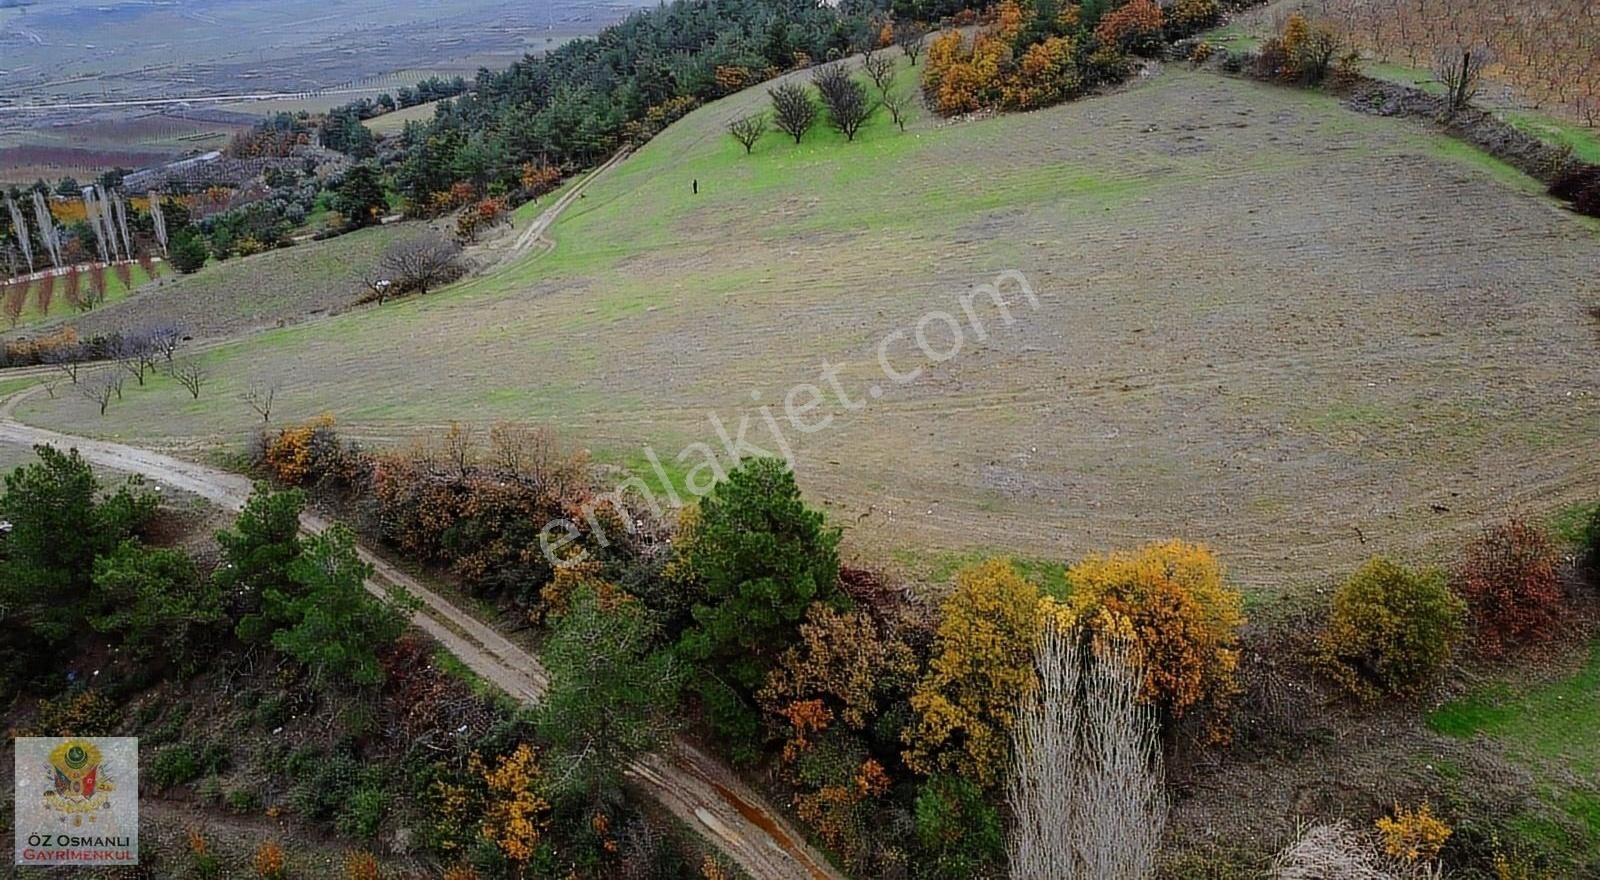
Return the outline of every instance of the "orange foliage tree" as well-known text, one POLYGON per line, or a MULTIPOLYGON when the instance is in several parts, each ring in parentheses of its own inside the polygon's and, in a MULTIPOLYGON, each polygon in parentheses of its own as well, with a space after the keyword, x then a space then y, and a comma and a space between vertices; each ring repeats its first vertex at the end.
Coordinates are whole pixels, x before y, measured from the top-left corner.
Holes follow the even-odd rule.
POLYGON ((1238 689, 1234 677, 1239 661, 1238 634, 1243 622, 1241 594, 1225 586, 1222 565, 1207 547, 1178 541, 1151 544, 1137 552, 1092 556, 1068 568, 1071 596, 1053 611, 1065 619, 1097 632, 1112 627, 1130 627, 1146 672, 1142 695, 1175 719, 1202 705, 1224 709, 1238 689))
POLYGON ((488 789, 482 825, 482 835, 497 847, 506 858, 520 865, 525 865, 537 854, 547 822, 550 807, 537 793, 535 787, 541 772, 531 748, 523 743, 512 754, 501 759, 493 769, 487 769, 478 761, 476 767, 488 789))
POLYGON ((1558 553, 1552 542, 1540 529, 1514 517, 1487 530, 1467 547, 1455 575, 1455 591, 1466 601, 1476 633, 1478 649, 1488 657, 1501 657, 1518 646, 1546 641, 1554 632, 1562 609, 1562 593, 1557 569, 1558 553))

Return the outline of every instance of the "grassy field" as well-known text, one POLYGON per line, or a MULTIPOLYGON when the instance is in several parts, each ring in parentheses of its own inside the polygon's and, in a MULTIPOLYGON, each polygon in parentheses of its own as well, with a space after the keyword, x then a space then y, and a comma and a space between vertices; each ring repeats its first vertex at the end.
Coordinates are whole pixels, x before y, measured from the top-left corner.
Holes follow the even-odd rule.
POLYGON ((439 102, 433 101, 394 111, 367 121, 365 125, 377 135, 398 135, 407 123, 413 121, 426 121, 431 120, 439 102))
MULTIPOLYGON (((458 420, 547 422, 606 460, 636 464, 651 443, 676 483, 693 477, 693 442, 724 448, 708 414, 765 449, 777 448, 759 413, 834 365, 849 406, 830 393, 814 415, 834 420, 816 434, 785 429, 805 490, 845 526, 854 551, 999 549, 1050 560, 1175 534, 1216 544, 1241 584, 1275 590, 1320 581, 1378 550, 1422 558, 1509 506, 1553 507, 1592 498, 1600 479, 1591 439, 1600 410, 1597 340, 1581 316, 1593 304, 1593 226, 1561 211, 1517 172, 1415 125, 1350 113, 1326 96, 1173 69, 1118 93, 1036 113, 951 124, 919 116, 903 134, 879 118, 851 145, 831 131, 813 131, 799 147, 772 133, 749 156, 723 132, 728 117, 765 105, 762 89, 701 108, 595 183, 554 228, 555 252, 431 296, 263 333, 207 353, 215 388, 198 402, 159 384, 131 394, 102 420, 84 400, 27 401, 19 415, 51 427, 188 447, 199 438, 243 444, 255 417, 236 397, 254 383, 276 384, 280 420, 330 412, 366 441, 393 442, 458 420), (930 311, 962 315, 956 296, 1008 269, 1024 274, 1040 300, 1007 328, 996 310, 983 311, 984 339, 967 324, 958 357, 927 362, 909 339, 930 311), (900 368, 923 367, 916 382, 887 384, 876 351, 887 338, 900 368)), ((935 321, 927 335, 947 349, 951 332, 935 321)))

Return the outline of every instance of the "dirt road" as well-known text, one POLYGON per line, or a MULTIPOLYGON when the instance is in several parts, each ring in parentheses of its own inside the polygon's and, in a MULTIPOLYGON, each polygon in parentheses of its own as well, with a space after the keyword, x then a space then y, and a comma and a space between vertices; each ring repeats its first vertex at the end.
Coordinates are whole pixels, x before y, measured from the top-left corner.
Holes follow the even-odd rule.
MULTIPOLYGON (((649 796, 702 835, 756 880, 843 880, 841 876, 780 815, 733 775, 729 769, 681 739, 665 753, 641 758, 626 773, 636 790, 649 796)), ((484 623, 468 615, 412 577, 362 547, 359 555, 375 569, 366 587, 376 595, 385 595, 391 587, 402 587, 422 603, 412 622, 439 642, 477 674, 525 704, 536 704, 549 680, 537 659, 484 623)), ((0 442, 77 448, 86 460, 109 469, 133 473, 204 498, 222 508, 236 512, 242 508, 252 488, 245 477, 130 446, 70 436, 22 425, 2 416, 30 388, 0 406, 0 442)), ((321 533, 330 523, 316 515, 305 514, 301 520, 307 533, 321 533)))

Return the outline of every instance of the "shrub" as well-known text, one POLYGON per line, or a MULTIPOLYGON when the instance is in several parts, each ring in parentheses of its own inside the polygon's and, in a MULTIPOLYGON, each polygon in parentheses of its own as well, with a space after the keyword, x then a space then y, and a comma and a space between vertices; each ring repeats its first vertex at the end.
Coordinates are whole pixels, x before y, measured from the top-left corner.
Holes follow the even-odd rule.
POLYGON ((192 747, 187 744, 179 744, 161 749, 152 758, 149 769, 149 778, 158 791, 186 783, 199 778, 202 774, 200 762, 192 747))
POLYGON ((1415 692, 1433 679, 1449 660, 1463 633, 1467 605, 1449 590, 1445 576, 1435 571, 1414 572, 1382 557, 1372 559, 1348 579, 1335 596, 1330 619, 1319 642, 1331 673, 1354 692, 1369 697, 1381 692, 1402 694, 1415 692))
POLYGON ((371 853, 363 851, 358 851, 347 854, 344 864, 344 880, 382 880, 382 869, 376 858, 371 853))
POLYGON ((1424 801, 1418 808, 1408 809, 1396 804, 1392 816, 1380 818, 1375 824, 1381 837, 1386 854, 1409 863, 1423 863, 1435 860, 1453 832, 1448 824, 1434 815, 1430 804, 1424 801))
POLYGON ((541 847, 543 834, 548 822, 549 805, 536 793, 541 772, 531 748, 523 743, 512 754, 500 760, 492 770, 476 762, 475 769, 484 781, 488 792, 483 816, 482 835, 495 845, 506 858, 523 866, 530 861, 541 847))
POLYGON ((1455 578, 1455 590, 1467 603, 1476 634, 1477 648, 1488 657, 1499 657, 1521 645, 1543 642, 1553 634, 1562 606, 1556 549, 1550 539, 1539 529, 1515 517, 1490 528, 1467 547, 1455 578))
POLYGON ((1179 0, 1171 5, 1167 18, 1168 38, 1178 39, 1198 33, 1213 26, 1219 21, 1221 14, 1221 7, 1218 0, 1179 0))
POLYGON ((337 816, 336 824, 340 832, 349 837, 370 838, 375 836, 383 817, 387 795, 379 780, 369 778, 348 794, 337 816))
POLYGON ((259 880, 282 880, 285 869, 285 861, 283 849, 277 842, 268 840, 257 846, 252 858, 252 868, 259 880))
POLYGON ((305 486, 329 477, 343 477, 348 481, 352 476, 352 464, 334 429, 334 418, 325 414, 300 424, 285 427, 272 434, 262 435, 258 464, 280 483, 290 486, 305 486))
POLYGON ((1006 562, 994 560, 958 572, 954 593, 943 603, 930 670, 909 701, 917 719, 905 733, 907 765, 919 773, 952 772, 983 787, 992 788, 1002 781, 1009 757, 1009 732, 1022 698, 1036 686, 1033 653, 1040 627, 1039 590, 1006 562))
POLYGON ((116 701, 93 689, 86 689, 40 701, 34 727, 40 736, 85 736, 108 735, 120 725, 121 713, 116 701))
POLYGON ((1158 52, 1161 46, 1162 32, 1165 22, 1161 7, 1153 0, 1129 0, 1121 6, 1102 17, 1095 30, 1095 36, 1103 43, 1115 46, 1126 52, 1144 55, 1158 52))
POLYGON ((994 807, 990 805, 977 785, 961 777, 938 775, 928 780, 920 789, 915 804, 916 832, 927 876, 939 880, 959 880, 990 875, 1003 856, 1004 846, 1000 820, 994 807))
MULTIPOLYGON (((1137 552, 1092 556, 1068 568, 1071 594, 1061 609, 1067 619, 1093 631, 1129 627, 1134 634, 1146 673, 1141 693, 1171 718, 1182 718, 1195 708, 1206 707, 1219 719, 1237 691, 1238 633, 1243 621, 1241 595, 1225 585, 1222 566, 1210 550, 1201 545, 1172 541, 1150 545, 1137 552)), ((1214 728, 1212 734, 1225 738, 1225 730, 1214 728)))
POLYGON ((228 791, 224 797, 224 801, 229 811, 236 814, 245 814, 253 812, 259 809, 261 805, 260 796, 251 788, 242 786, 228 791))

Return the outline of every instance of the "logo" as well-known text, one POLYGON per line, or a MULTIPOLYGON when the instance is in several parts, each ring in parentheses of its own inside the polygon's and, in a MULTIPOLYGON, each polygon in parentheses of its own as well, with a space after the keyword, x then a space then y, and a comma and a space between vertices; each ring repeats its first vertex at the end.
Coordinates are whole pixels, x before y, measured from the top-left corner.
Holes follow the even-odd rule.
POLYGON ((15 860, 18 865, 96 865, 137 864, 138 817, 137 784, 137 739, 116 737, 22 738, 16 739, 15 860))

